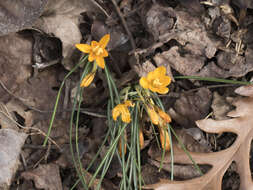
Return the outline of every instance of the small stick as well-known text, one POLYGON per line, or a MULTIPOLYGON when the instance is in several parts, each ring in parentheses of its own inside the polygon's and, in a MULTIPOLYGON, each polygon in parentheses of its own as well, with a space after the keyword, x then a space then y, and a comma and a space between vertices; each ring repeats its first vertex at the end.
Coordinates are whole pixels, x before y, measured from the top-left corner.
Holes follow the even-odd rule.
POLYGON ((130 42, 133 50, 137 49, 136 48, 134 40, 132 35, 127 25, 126 21, 121 12, 115 0, 111 0, 113 4, 115 7, 116 11, 119 16, 124 27, 130 39, 130 42))

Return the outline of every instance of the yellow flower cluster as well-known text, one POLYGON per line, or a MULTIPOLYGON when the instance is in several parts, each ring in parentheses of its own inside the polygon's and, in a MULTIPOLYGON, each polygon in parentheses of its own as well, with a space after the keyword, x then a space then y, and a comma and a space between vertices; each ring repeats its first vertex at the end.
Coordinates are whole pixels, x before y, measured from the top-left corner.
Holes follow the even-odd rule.
MULTIPOLYGON (((99 42, 95 41, 91 41, 91 45, 85 44, 76 44, 76 48, 85 53, 89 53, 88 60, 90 62, 96 61, 95 62, 92 69, 82 80, 80 87, 88 87, 94 79, 96 72, 98 66, 103 69, 105 68, 105 62, 104 58, 108 56, 107 50, 105 49, 110 39, 110 34, 105 34, 107 35, 103 36, 99 42)), ((153 71, 149 72, 146 77, 142 77, 139 81, 140 86, 153 92, 156 92, 160 94, 165 94, 170 90, 166 87, 171 83, 171 78, 166 75, 166 69, 164 66, 160 66, 153 71)), ((170 144, 168 132, 167 130, 164 130, 166 124, 171 122, 170 116, 158 107, 154 105, 143 100, 144 105, 146 106, 146 110, 149 116, 152 123, 158 126, 160 135, 160 139, 162 144, 162 147, 169 151, 170 148, 170 144)), ((112 111, 112 118, 116 121, 119 116, 121 116, 121 120, 126 123, 131 123, 131 115, 128 107, 133 107, 134 105, 131 100, 126 100, 126 101, 115 106, 112 111)), ((144 145, 144 139, 142 129, 141 131, 141 127, 139 131, 139 136, 140 146, 143 147, 144 145)))

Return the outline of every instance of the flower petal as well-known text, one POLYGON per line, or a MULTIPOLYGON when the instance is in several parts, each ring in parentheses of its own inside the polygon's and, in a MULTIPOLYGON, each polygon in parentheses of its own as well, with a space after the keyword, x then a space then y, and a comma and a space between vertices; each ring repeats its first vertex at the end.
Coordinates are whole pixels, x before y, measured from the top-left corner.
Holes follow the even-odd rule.
POLYGON ((113 108, 112 113, 113 120, 115 120, 116 121, 118 117, 121 113, 119 107, 118 106, 120 105, 117 105, 117 106, 113 108))
POLYGON ((163 120, 164 122, 169 123, 171 122, 171 117, 165 112, 159 108, 157 106, 157 111, 159 115, 163 120))
POLYGON ((162 83, 162 87, 163 85, 164 87, 169 85, 171 82, 171 78, 168 76, 164 76, 160 78, 160 82, 162 83))
POLYGON ((160 141, 162 145, 162 148, 166 150, 167 151, 171 150, 170 149, 170 142, 169 135, 167 130, 159 126, 160 137, 160 141))
POLYGON ((91 49, 91 46, 87 44, 76 44, 76 46, 75 44, 76 48, 85 53, 90 53, 91 49))
POLYGON ((91 41, 91 48, 96 48, 99 44, 97 41, 91 41))
POLYGON ((149 83, 147 79, 145 77, 141 77, 140 81, 139 79, 139 83, 143 88, 147 89, 149 87, 149 83))
POLYGON ((101 68, 104 69, 105 65, 105 62, 103 57, 97 57, 96 60, 97 65, 101 68))
POLYGON ((90 53, 88 59, 89 62, 93 62, 95 59, 96 58, 94 54, 92 53, 90 53))
POLYGON ((108 52, 104 49, 103 48, 103 53, 99 55, 102 57, 108 57, 108 52))
POLYGON ((94 79, 95 75, 95 72, 91 72, 93 73, 90 73, 84 77, 80 85, 80 87, 88 87, 94 79))
POLYGON ((154 74, 157 75, 157 74, 161 76, 164 76, 166 73, 166 68, 164 66, 160 66, 154 70, 154 74))
POLYGON ((160 87, 162 88, 157 88, 156 91, 157 92, 161 94, 165 94, 168 93, 169 89, 166 87, 160 87))
POLYGON ((156 74, 156 76, 154 71, 152 71, 148 73, 146 79, 147 77, 147 81, 150 82, 155 79, 159 77, 159 74, 156 74))
POLYGON ((152 123, 156 125, 158 125, 159 121, 159 116, 155 111, 153 105, 152 107, 146 106, 147 111, 152 123))
POLYGON ((99 42, 99 46, 104 49, 107 45, 110 39, 110 35, 108 34, 105 35, 101 38, 99 42))
POLYGON ((130 123, 131 119, 129 111, 121 114, 122 121, 126 123, 130 123))
POLYGON ((124 102, 124 105, 128 107, 130 106, 133 107, 135 105, 131 102, 133 101, 128 100, 124 102))
POLYGON ((139 142, 141 150, 143 147, 144 149, 144 137, 142 129, 140 127, 139 132, 139 142))

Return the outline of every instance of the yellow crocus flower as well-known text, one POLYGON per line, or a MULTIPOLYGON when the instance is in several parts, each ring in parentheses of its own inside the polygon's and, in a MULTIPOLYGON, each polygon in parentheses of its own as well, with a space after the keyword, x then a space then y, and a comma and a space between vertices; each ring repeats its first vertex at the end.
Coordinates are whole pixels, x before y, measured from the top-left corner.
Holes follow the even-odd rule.
POLYGON ((95 72, 90 72, 92 73, 87 74, 83 79, 80 85, 80 87, 88 87, 91 83, 93 80, 95 76, 95 72))
POLYGON ((133 107, 135 105, 130 101, 128 100, 121 104, 119 104, 113 108, 112 113, 113 120, 117 121, 118 116, 122 115, 121 116, 122 121, 126 123, 130 123, 131 119, 131 115, 128 108, 129 106, 133 107))
POLYGON ((139 139, 140 149, 143 149, 144 145, 144 137, 142 129, 140 127, 139 132, 139 139))
POLYGON ((156 125, 160 124, 159 123, 159 116, 157 112, 155 110, 154 106, 150 105, 147 105, 146 108, 148 114, 152 123, 156 125))
POLYGON ((165 149, 167 151, 171 150, 170 149, 170 142, 169 135, 167 130, 160 126, 157 127, 159 127, 160 139, 161 144, 163 149, 165 149))
POLYGON ((166 87, 171 83, 171 79, 170 77, 166 75, 166 68, 163 66, 161 66, 155 69, 155 70, 148 73, 147 77, 141 77, 140 81, 139 82, 142 87, 146 89, 148 89, 154 92, 156 92, 161 94, 165 94, 170 90, 166 87))
POLYGON ((163 125, 165 123, 169 123, 171 122, 171 118, 168 114, 158 107, 154 105, 150 104, 149 103, 146 107, 147 111, 152 123, 156 125, 161 124, 159 125, 163 125))
POLYGON ((88 61, 91 62, 95 61, 100 68, 104 69, 105 65, 104 57, 107 57, 108 55, 108 53, 106 49, 105 48, 107 45, 110 39, 110 35, 109 34, 105 34, 107 35, 103 36, 99 42, 95 41, 93 41, 92 40, 91 45, 85 44, 75 44, 76 48, 85 53, 87 53, 89 54, 88 61))

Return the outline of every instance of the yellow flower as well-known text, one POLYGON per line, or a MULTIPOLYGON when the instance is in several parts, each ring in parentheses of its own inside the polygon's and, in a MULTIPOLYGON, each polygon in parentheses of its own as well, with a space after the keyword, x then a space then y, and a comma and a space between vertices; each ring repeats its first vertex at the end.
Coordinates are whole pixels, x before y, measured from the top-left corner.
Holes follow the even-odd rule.
POLYGON ((166 113, 158 107, 154 105, 149 104, 149 105, 146 106, 147 111, 152 123, 156 125, 161 124, 159 125, 163 125, 165 123, 170 123, 171 121, 171 117, 166 113))
POLYGON ((142 87, 146 89, 148 89, 154 92, 157 92, 161 94, 165 94, 167 93, 169 89, 167 87, 171 82, 171 78, 168 76, 166 76, 166 68, 163 66, 161 66, 155 69, 155 70, 148 73, 147 77, 141 77, 140 81, 139 82, 142 87))
POLYGON ((147 111, 152 123, 156 125, 158 125, 159 121, 159 116, 155 110, 154 107, 155 106, 149 105, 147 106, 146 107, 147 111))
POLYGON ((162 110, 160 108, 156 107, 156 109, 158 113, 158 114, 162 120, 166 123, 170 123, 171 121, 171 117, 166 113, 162 110))
POLYGON ((113 108, 112 113, 113 120, 117 121, 118 116, 122 115, 121 116, 122 121, 126 123, 130 123, 131 119, 131 117, 130 113, 128 109, 129 106, 133 107, 134 105, 131 101, 127 100, 129 101, 126 101, 122 104, 118 104, 117 106, 113 108))
POLYGON ((109 34, 105 34, 107 35, 103 36, 99 42, 95 41, 93 41, 92 40, 91 45, 85 44, 76 44, 75 46, 81 51, 85 53, 89 53, 89 57, 88 58, 89 62, 96 61, 97 65, 103 69, 104 69, 105 65, 104 57, 107 57, 108 55, 108 53, 106 49, 105 48, 107 45, 110 39, 110 35, 109 34))
POLYGON ((167 130, 160 126, 159 125, 160 140, 163 150, 164 149, 167 151, 171 150, 170 149, 170 142, 169 135, 167 130))
POLYGON ((90 72, 92 73, 87 74, 83 79, 80 85, 80 87, 88 87, 91 83, 93 80, 95 76, 95 72, 90 72))
POLYGON ((139 140, 140 148, 143 149, 144 145, 144 137, 142 129, 140 127, 139 132, 139 140))

